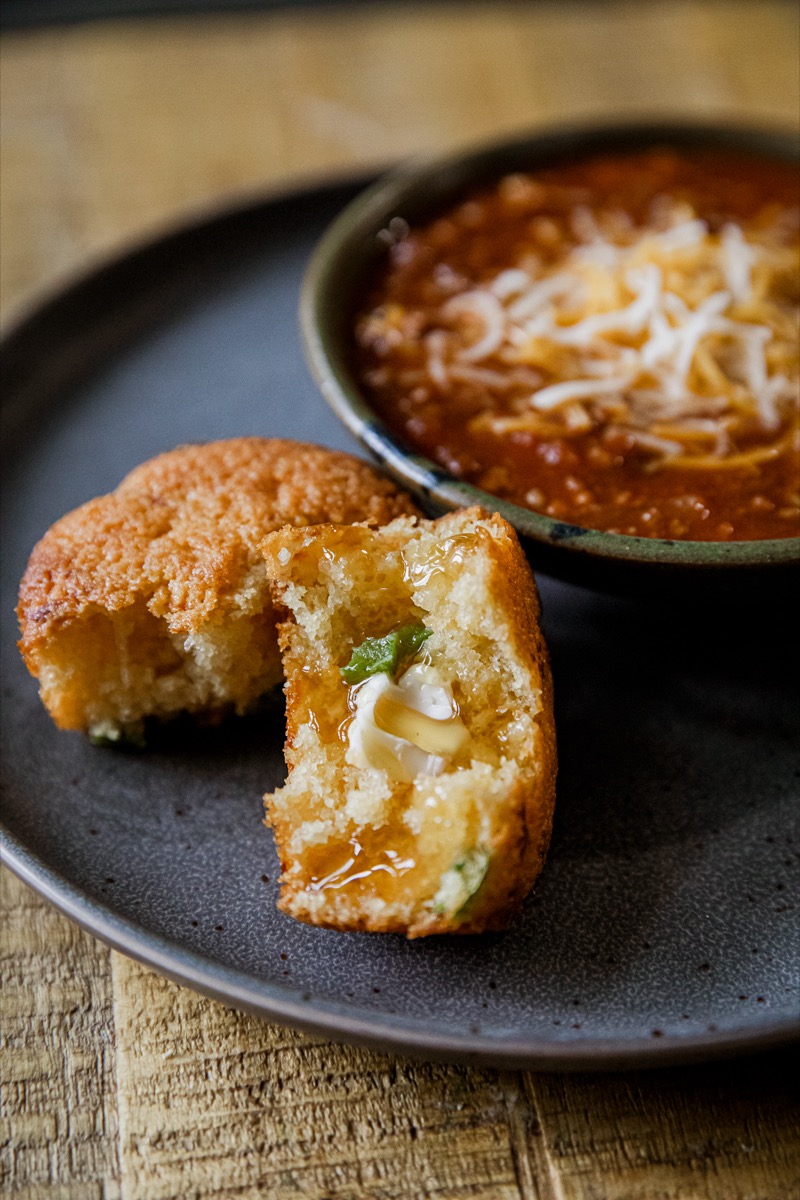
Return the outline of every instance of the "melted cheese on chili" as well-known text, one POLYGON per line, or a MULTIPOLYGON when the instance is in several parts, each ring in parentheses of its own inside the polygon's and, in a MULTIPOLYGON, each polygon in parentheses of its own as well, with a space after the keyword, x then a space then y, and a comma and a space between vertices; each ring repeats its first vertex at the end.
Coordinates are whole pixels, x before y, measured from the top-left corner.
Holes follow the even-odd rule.
POLYGON ((709 539, 784 537, 800 533, 798 501, 800 380, 800 259, 797 175, 787 165, 739 157, 651 153, 597 158, 532 175, 512 175, 394 243, 381 278, 356 322, 358 371, 378 409, 410 442, 457 474, 499 495, 576 524, 648 536, 709 539))

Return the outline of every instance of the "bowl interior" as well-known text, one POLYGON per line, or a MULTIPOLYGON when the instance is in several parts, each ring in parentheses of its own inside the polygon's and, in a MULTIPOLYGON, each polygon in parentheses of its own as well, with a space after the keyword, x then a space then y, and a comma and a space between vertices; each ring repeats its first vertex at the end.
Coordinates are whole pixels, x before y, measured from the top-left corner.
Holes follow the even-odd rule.
POLYGON ((599 151, 633 151, 655 145, 737 151, 797 162, 798 136, 785 131, 661 123, 548 131, 491 144, 458 156, 415 161, 385 176, 353 201, 328 228, 308 267, 301 296, 301 323, 306 354, 312 373, 328 403, 374 458, 436 512, 476 503, 499 512, 517 529, 535 567, 549 574, 609 590, 628 591, 662 586, 666 575, 723 577, 729 585, 733 570, 744 585, 749 574, 760 589, 778 569, 796 568, 800 560, 800 537, 741 542, 677 541, 612 534, 559 521, 492 495, 458 479, 408 446, 383 423, 367 402, 349 362, 352 322, 359 297, 392 237, 392 222, 421 223, 453 204, 466 192, 510 171, 536 169, 599 151))

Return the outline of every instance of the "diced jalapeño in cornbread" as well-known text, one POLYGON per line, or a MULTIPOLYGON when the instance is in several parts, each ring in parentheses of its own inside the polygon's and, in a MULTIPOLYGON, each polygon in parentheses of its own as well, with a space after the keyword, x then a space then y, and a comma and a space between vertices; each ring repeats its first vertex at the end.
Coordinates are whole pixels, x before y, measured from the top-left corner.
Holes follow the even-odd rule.
POLYGON ((453 865, 442 877, 439 888, 433 900, 433 911, 439 915, 449 914, 457 917, 478 891, 486 876, 491 856, 487 850, 474 849, 456 861, 453 865))
POLYGON ((340 670, 347 683, 356 684, 370 676, 383 672, 394 675, 398 672, 401 661, 415 655, 431 632, 420 623, 406 625, 379 638, 367 638, 358 646, 353 649, 349 662, 340 670))

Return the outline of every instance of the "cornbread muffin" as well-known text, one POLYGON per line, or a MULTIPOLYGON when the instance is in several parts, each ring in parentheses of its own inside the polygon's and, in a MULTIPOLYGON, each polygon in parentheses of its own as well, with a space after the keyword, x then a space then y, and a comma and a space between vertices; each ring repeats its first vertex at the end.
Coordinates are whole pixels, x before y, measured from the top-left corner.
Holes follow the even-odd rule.
POLYGON ((288 781, 264 800, 283 864, 280 908, 297 919, 338 929, 404 932, 408 937, 503 928, 531 887, 543 863, 551 831, 556 763, 551 683, 546 650, 539 628, 539 601, 534 581, 512 527, 474 507, 431 522, 402 517, 384 528, 321 526, 312 531, 285 529, 265 539, 264 551, 276 608, 286 680, 288 781))
POLYGON ((57 521, 35 547, 21 584, 18 612, 21 630, 20 648, 30 672, 39 680, 41 698, 58 726, 112 739, 139 734, 144 716, 167 718, 179 712, 212 713, 232 708, 241 712, 283 678, 261 544, 264 536, 285 525, 364 521, 377 524, 417 511, 410 499, 364 463, 345 454, 285 440, 242 438, 179 448, 138 466, 112 493, 89 502, 57 521))

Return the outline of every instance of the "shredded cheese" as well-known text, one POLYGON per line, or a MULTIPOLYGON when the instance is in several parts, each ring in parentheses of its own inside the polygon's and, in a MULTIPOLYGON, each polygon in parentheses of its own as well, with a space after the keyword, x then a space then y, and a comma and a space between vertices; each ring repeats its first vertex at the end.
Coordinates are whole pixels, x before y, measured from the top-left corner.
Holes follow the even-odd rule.
POLYGON ((784 220, 747 228, 728 222, 718 233, 683 204, 673 205, 670 224, 659 232, 618 221, 612 239, 586 207, 575 206, 570 223, 576 239, 553 266, 545 267, 530 258, 446 299, 425 336, 428 384, 444 389, 454 381, 487 388, 486 409, 471 419, 475 427, 497 432, 520 430, 572 436, 593 426, 609 437, 622 431, 652 459, 650 466, 736 466, 759 461, 796 426, 800 400, 800 315, 786 282, 799 272, 798 252, 788 244, 784 220), (494 412, 492 392, 512 397, 501 412, 494 412))

